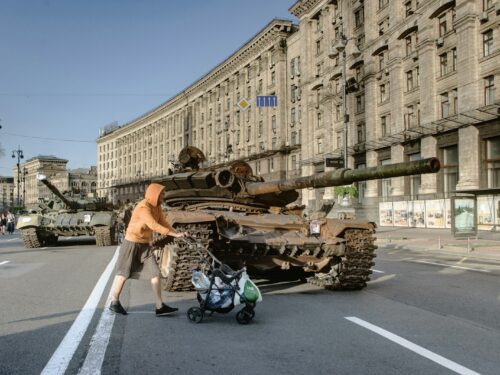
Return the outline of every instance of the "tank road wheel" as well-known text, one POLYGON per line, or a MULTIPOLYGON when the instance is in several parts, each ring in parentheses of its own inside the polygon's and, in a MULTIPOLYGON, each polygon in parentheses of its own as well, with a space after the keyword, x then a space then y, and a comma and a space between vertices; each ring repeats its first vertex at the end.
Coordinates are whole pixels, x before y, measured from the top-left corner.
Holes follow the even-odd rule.
POLYGON ((349 229, 345 231, 346 247, 346 254, 341 258, 337 258, 332 261, 331 271, 326 274, 319 274, 307 279, 310 283, 316 285, 332 290, 359 290, 366 287, 366 282, 370 280, 371 268, 374 264, 373 259, 376 257, 375 250, 377 248, 374 244, 375 238, 372 231, 361 229, 349 229))
POLYGON ((36 229, 37 228, 27 228, 29 229, 25 229, 21 230, 21 236, 26 248, 37 248, 42 247, 43 242, 39 234, 36 229))
POLYGON ((117 241, 116 240, 116 234, 115 227, 113 226, 98 226, 100 227, 95 227, 95 231, 96 243, 97 246, 109 246, 116 245, 117 241))
MULTIPOLYGON (((192 270, 198 267, 200 260, 199 254, 194 250, 189 247, 181 240, 174 239, 173 242, 164 246, 158 261, 162 275, 162 286, 165 291, 192 291, 194 288, 191 282, 192 270)), ((212 238, 212 229, 211 224, 186 224, 176 226, 176 230, 189 232, 208 248, 212 238)))

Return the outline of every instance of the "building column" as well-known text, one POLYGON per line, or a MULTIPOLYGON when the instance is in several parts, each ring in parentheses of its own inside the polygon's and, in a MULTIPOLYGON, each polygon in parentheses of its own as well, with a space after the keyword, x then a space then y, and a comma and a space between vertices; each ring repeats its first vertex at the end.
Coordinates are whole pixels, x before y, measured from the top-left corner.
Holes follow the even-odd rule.
MULTIPOLYGON (((421 174, 421 181, 420 194, 433 194, 437 192, 438 178, 438 173, 433 173, 429 174, 421 174)), ((432 136, 426 137, 420 139, 421 145, 421 158, 437 157, 437 139, 432 136)))
MULTIPOLYGON (((366 182, 365 198, 374 198, 378 197, 378 180, 370 180, 366 182)), ((367 167, 376 167, 378 164, 378 155, 376 151, 367 151, 366 154, 366 163, 367 167)))
POLYGON ((459 153, 459 178, 457 186, 457 190, 478 189, 480 186, 480 145, 479 130, 473 126, 467 126, 469 127, 459 129, 459 143, 458 147, 459 153))
MULTIPOLYGON (((302 189, 302 204, 306 206, 306 210, 311 211, 313 211, 315 207, 314 200, 315 202, 315 190, 311 189, 302 189)), ((312 165, 305 165, 303 166, 302 167, 302 176, 309 176, 314 174, 314 166, 312 165)))
MULTIPOLYGON (((393 196, 404 196, 404 186, 405 186, 404 182, 405 178, 403 177, 396 177, 392 179, 391 183, 392 193, 393 196)), ((404 162, 404 146, 399 144, 392 146, 391 151, 391 164, 404 162)))

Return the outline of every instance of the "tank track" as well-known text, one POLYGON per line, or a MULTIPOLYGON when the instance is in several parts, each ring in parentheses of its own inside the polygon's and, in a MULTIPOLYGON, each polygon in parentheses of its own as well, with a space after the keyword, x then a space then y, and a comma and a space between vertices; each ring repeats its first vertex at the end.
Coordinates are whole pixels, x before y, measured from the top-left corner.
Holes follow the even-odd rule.
POLYGON ((37 248, 42 247, 43 242, 38 233, 37 232, 36 228, 27 228, 29 229, 25 229, 21 230, 21 236, 26 248, 37 248))
MULTIPOLYGON (((171 291, 188 291, 193 290, 193 286, 191 282, 192 274, 192 270, 198 267, 200 262, 200 257, 198 253, 193 253, 194 250, 189 247, 186 243, 178 239, 171 240, 166 236, 159 239, 155 244, 156 247, 163 242, 163 256, 168 256, 168 269, 162 272, 162 286, 164 290, 171 291), (171 244, 165 244, 168 240, 171 244)), ((212 243, 213 235, 212 223, 199 223, 197 224, 178 224, 174 227, 179 231, 188 231, 192 237, 196 238, 199 243, 203 244, 205 249, 209 249, 212 243)), ((158 259, 161 267, 161 255, 158 259)))
POLYGON ((95 231, 96 245, 99 246, 110 246, 116 244, 116 242, 114 238, 114 232, 115 228, 107 226, 98 226, 100 227, 95 227, 95 231))
POLYGON ((373 260, 376 256, 375 251, 377 247, 374 243, 376 238, 373 231, 358 229, 349 229, 345 231, 346 247, 345 255, 339 261, 332 265, 331 272, 324 274, 318 274, 306 280, 310 283, 331 290, 359 290, 365 287, 370 278, 371 268, 374 264, 373 260))

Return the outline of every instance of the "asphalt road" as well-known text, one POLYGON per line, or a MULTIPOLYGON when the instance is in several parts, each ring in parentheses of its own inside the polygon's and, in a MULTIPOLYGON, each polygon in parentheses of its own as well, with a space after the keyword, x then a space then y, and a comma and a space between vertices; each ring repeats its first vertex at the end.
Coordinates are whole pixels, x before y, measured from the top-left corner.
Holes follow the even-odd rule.
MULTIPOLYGON (((173 316, 158 318, 153 313, 152 293, 147 280, 130 281, 122 294, 122 303, 129 312, 128 316, 112 316, 103 309, 111 284, 109 280, 90 322, 69 361, 66 373, 141 374, 161 373, 188 374, 290 374, 438 374, 465 373, 498 374, 500 366, 498 351, 500 344, 500 260, 467 258, 450 254, 435 254, 411 252, 386 247, 379 250, 370 285, 361 292, 331 292, 298 282, 271 284, 260 279, 259 283, 265 300, 257 307, 254 321, 249 326, 240 326, 235 319, 236 309, 226 315, 215 315, 196 325, 189 322, 184 313, 196 304, 193 293, 165 293, 168 302, 179 307, 181 312, 173 316)), ((87 239, 64 243, 56 248, 25 250, 19 240, 0 238, 0 373, 39 373, 44 369, 70 328, 115 252, 115 248, 97 248, 87 239)))

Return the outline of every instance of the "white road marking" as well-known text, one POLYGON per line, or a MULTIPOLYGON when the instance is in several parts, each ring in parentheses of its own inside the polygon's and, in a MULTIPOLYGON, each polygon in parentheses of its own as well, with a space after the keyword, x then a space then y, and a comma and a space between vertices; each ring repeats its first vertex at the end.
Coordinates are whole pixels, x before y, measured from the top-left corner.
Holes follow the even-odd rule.
POLYGON ((372 271, 376 273, 380 273, 384 274, 385 272, 380 270, 372 269, 372 271))
POLYGON ((7 242, 9 242, 14 241, 19 239, 15 238, 10 238, 12 239, 8 239, 7 242))
POLYGON ((86 303, 62 341, 41 373, 43 375, 64 374, 89 325, 106 285, 113 270, 118 256, 119 248, 118 246, 113 256, 94 288, 86 303))
POLYGON ((79 370, 79 374, 86 375, 94 375, 101 374, 102 365, 114 322, 115 318, 115 314, 109 310, 108 306, 111 302, 112 296, 114 289, 114 283, 113 283, 106 301, 105 307, 103 311, 95 332, 91 340, 89 349, 83 365, 79 370))
POLYGON ((0 266, 6 264, 10 262, 11 261, 2 261, 1 263, 0 261, 0 266))
POLYGON ((394 342, 434 362, 459 374, 466 375, 480 375, 478 373, 428 350, 407 340, 388 331, 363 320, 356 317, 344 317, 348 320, 363 327, 384 337, 389 340, 394 342))
POLYGON ((413 260, 410 262, 418 263, 434 265, 445 267, 461 269, 473 271, 489 273, 490 272, 489 270, 472 268, 468 267, 458 266, 454 265, 450 265, 421 260, 413 260))

